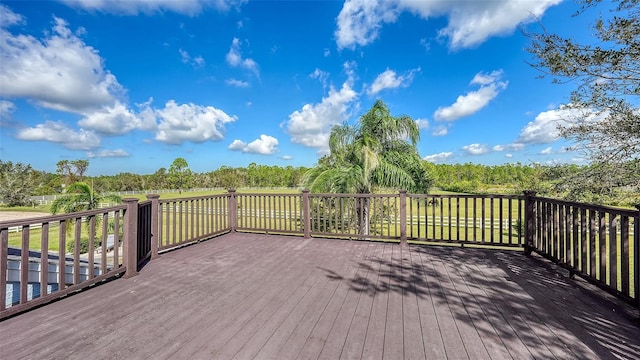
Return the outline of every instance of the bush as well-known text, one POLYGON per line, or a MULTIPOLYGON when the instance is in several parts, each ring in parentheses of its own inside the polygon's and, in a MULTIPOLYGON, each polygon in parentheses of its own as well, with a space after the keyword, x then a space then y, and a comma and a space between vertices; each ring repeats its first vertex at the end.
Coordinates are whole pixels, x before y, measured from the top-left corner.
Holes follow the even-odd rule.
MULTIPOLYGON (((89 251, 89 239, 87 238, 81 238, 79 243, 79 247, 80 253, 88 253, 89 251)), ((66 245, 67 251, 69 253, 74 253, 75 249, 75 240, 71 240, 73 241, 69 241, 66 245)), ((101 240, 99 239, 94 239, 94 250, 101 246, 101 240)))
POLYGON ((512 225, 512 228, 518 237, 523 236, 524 236, 525 232, 525 224, 521 219, 517 219, 515 224, 512 225))
POLYGON ((448 184, 443 184, 442 189, 446 191, 454 192, 459 193, 477 193, 480 183, 476 180, 471 181, 465 180, 461 180, 463 181, 458 181, 452 182, 448 184))

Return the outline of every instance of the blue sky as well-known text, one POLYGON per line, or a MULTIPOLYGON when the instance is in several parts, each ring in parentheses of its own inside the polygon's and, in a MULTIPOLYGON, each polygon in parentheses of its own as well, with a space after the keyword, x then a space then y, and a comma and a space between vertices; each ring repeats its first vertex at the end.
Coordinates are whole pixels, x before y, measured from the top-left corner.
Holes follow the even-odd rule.
POLYGON ((332 125, 356 121, 378 98, 385 101, 394 115, 407 114, 417 121, 421 130, 420 155, 432 162, 500 164, 510 162, 583 162, 579 154, 566 150, 567 144, 559 137, 555 126, 573 115, 561 107, 568 102, 571 84, 557 85, 526 63, 532 60, 526 50, 529 41, 522 31, 540 31, 542 23, 548 31, 584 40, 589 34, 594 15, 571 17, 578 8, 575 3, 558 0, 424 1, 390 0, 304 1, 181 0, 64 0, 60 1, 1 1, 0 8, 0 156, 1 160, 27 163, 40 170, 55 171, 57 161, 65 159, 89 159, 89 175, 112 174, 121 172, 152 173, 162 167, 168 168, 176 157, 185 157, 193 171, 204 172, 223 166, 245 166, 251 163, 285 166, 312 166, 327 150, 327 139, 332 125))

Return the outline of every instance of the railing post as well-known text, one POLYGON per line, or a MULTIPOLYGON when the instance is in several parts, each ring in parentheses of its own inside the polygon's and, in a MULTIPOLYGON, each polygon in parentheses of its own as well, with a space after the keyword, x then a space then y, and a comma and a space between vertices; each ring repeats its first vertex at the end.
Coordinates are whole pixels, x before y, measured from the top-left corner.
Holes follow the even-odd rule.
POLYGON ((407 196, 407 190, 399 190, 400 200, 400 242, 401 246, 407 246, 407 206, 406 202, 407 196))
POLYGON ((304 238, 310 238, 311 228, 310 209, 310 205, 309 196, 310 190, 306 189, 302 189, 302 208, 303 224, 304 238))
POLYGON ((237 214, 238 208, 237 204, 236 189, 228 189, 229 200, 228 201, 229 222, 230 232, 237 232, 237 214))
POLYGON ((145 197, 151 201, 151 261, 160 257, 158 252, 159 246, 159 240, 158 236, 159 230, 158 226, 159 206, 159 194, 150 194, 145 197))
POLYGON ((640 204, 636 204, 637 213, 634 220, 634 279, 635 303, 636 308, 640 309, 640 204))
POLYGON ((134 198, 126 198, 122 200, 126 207, 124 218, 123 258, 123 262, 126 268, 126 272, 123 278, 128 278, 137 275, 137 235, 138 231, 137 227, 138 223, 138 199, 134 198))
POLYGON ((533 249, 535 230, 535 202, 533 198, 536 194, 536 191, 524 191, 525 201, 525 210, 524 214, 525 230, 525 238, 524 251, 527 256, 531 255, 533 249))

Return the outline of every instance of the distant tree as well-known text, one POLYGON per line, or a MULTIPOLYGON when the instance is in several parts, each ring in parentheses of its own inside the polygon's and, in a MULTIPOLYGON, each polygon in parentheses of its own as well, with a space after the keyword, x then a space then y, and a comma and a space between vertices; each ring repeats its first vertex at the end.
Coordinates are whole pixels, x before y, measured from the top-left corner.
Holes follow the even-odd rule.
POLYGON ((227 166, 222 166, 210 174, 213 179, 213 183, 217 186, 222 187, 228 189, 234 189, 246 185, 246 170, 241 168, 234 168, 227 166))
MULTIPOLYGON (((305 177, 304 185, 314 192, 324 192, 370 194, 376 187, 403 189, 414 192, 427 193, 431 185, 431 178, 424 167, 416 146, 419 139, 419 130, 414 120, 408 116, 393 117, 383 101, 378 100, 368 112, 361 116, 357 124, 353 126, 346 124, 334 127, 331 132, 329 142, 330 154, 320 160, 317 166, 308 171, 305 177)), ((361 209, 357 209, 359 234, 365 236, 369 234, 369 201, 365 200, 361 209)))
POLYGON ((192 173, 187 162, 184 158, 176 158, 171 165, 168 172, 171 185, 178 189, 180 193, 189 186, 192 175, 192 173))
POLYGON ((145 188, 144 179, 142 175, 126 172, 115 174, 112 184, 114 191, 133 191, 142 190, 145 188))
POLYGON ((9 206, 21 206, 29 204, 29 198, 32 194, 35 187, 34 180, 34 172, 30 165, 21 163, 4 162, 0 159, 0 202, 4 203, 9 206))
POLYGON ((89 160, 62 160, 57 163, 57 168, 56 173, 65 177, 66 179, 66 185, 76 182, 83 181, 84 175, 87 170, 89 166, 89 160))
POLYGON ((83 182, 77 182, 70 185, 66 188, 66 195, 58 198, 51 204, 51 213, 54 214, 61 212, 68 213, 96 209, 100 203, 107 201, 110 202, 120 203, 122 200, 118 195, 102 195, 94 192, 90 185, 83 182))
POLYGON ((156 189, 165 189, 169 188, 167 169, 163 167, 161 168, 151 175, 150 175, 148 183, 150 188, 155 190, 156 189))
POLYGON ((613 6, 606 17, 600 16, 593 27, 593 40, 585 44, 556 34, 543 33, 531 35, 532 43, 529 49, 536 59, 532 65, 552 77, 554 82, 577 84, 571 95, 571 101, 566 106, 577 114, 577 119, 567 119, 560 127, 561 135, 575 143, 575 149, 583 151, 592 163, 576 178, 568 179, 567 184, 573 187, 574 192, 587 191, 609 196, 616 189, 626 189, 640 193, 640 178, 637 171, 640 160, 640 111, 639 107, 640 83, 640 0, 615 0, 611 2, 599 0, 578 0, 583 6, 577 16, 604 2, 606 7, 613 6))
POLYGON ((54 173, 50 173, 45 171, 34 171, 34 182, 35 188, 32 196, 46 195, 57 194, 62 191, 62 179, 60 175, 54 173))

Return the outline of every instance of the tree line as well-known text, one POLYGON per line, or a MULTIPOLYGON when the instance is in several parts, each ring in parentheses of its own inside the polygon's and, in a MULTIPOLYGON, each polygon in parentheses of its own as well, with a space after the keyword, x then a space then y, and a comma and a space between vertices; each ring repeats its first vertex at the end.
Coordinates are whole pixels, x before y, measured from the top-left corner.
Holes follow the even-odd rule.
MULTIPOLYGON (((85 172, 89 165, 88 161, 81 164, 82 171, 71 165, 76 160, 65 162, 65 169, 52 173, 33 169, 29 164, 0 161, 0 202, 8 206, 28 205, 30 196, 64 194, 72 183, 81 182, 88 183, 96 194, 125 191, 203 188, 284 187, 296 188, 304 186, 304 177, 311 168, 287 166, 287 167, 263 165, 252 163, 245 167, 236 167, 224 166, 214 170, 200 173, 191 171, 185 160, 178 157, 179 167, 161 168, 151 174, 139 174, 127 172, 111 175, 87 176, 85 172)), ((583 186, 581 191, 577 191, 570 183, 578 180, 588 167, 571 164, 548 165, 515 163, 496 165, 487 165, 470 163, 458 164, 438 164, 422 161, 425 173, 431 180, 432 190, 438 190, 467 193, 519 193, 524 190, 535 190, 543 195, 566 198, 578 201, 624 205, 632 205, 640 199, 633 198, 633 193, 622 188, 599 186, 583 186)), ((627 165, 631 167, 639 165, 635 162, 627 165)))

